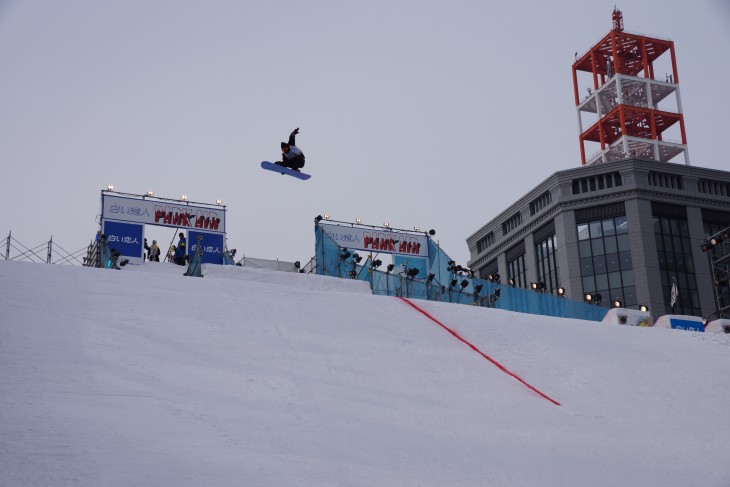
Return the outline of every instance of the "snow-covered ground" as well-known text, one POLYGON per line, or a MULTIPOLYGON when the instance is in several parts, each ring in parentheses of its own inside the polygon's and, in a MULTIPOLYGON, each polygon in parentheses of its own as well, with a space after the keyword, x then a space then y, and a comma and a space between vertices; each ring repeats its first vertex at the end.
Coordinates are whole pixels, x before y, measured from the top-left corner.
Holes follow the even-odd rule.
POLYGON ((730 335, 622 326, 537 316, 461 305, 415 301, 418 306, 525 381, 562 405, 555 405, 510 376, 402 300, 370 295, 365 283, 315 276, 233 267, 204 267, 205 278, 182 277, 182 267, 155 263, 119 271, 0 261, 0 486, 422 486, 730 486, 730 335))

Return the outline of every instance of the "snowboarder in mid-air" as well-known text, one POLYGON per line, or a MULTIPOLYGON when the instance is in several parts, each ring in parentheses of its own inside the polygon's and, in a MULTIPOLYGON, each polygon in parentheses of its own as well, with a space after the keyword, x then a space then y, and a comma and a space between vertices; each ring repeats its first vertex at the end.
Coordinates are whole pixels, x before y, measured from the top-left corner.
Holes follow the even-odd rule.
POLYGON ((296 128, 289 136, 288 142, 281 142, 282 157, 282 161, 275 162, 275 164, 285 167, 297 172, 301 172, 300 170, 305 164, 305 157, 302 151, 294 144, 296 143, 295 138, 299 132, 299 128, 296 128))

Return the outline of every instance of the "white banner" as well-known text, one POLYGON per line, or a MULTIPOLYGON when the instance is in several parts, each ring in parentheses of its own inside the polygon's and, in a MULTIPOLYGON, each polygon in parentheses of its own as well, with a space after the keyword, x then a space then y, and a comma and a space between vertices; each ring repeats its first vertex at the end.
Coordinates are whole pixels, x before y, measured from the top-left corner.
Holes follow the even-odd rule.
POLYGON ((341 247, 375 253, 381 252, 386 253, 428 257, 428 251, 427 236, 416 235, 385 230, 355 227, 333 224, 320 224, 324 231, 341 247))
POLYGON ((125 197, 106 193, 102 193, 102 218, 120 221, 172 227, 196 229, 212 233, 225 233, 225 209, 221 207, 220 209, 207 207, 197 206, 193 204, 177 203, 125 197))

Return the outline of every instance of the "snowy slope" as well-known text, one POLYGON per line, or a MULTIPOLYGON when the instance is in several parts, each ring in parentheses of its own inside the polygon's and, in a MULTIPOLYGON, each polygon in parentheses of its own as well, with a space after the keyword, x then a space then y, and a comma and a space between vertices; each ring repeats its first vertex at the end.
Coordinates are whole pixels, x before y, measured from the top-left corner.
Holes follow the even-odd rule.
POLYGON ((729 486, 730 480, 727 446, 730 442, 730 336, 609 325, 431 302, 413 302, 493 359, 562 405, 556 406, 512 378, 400 299, 372 296, 364 283, 308 275, 232 267, 204 267, 204 279, 183 277, 181 267, 154 263, 118 271, 0 261, 0 486, 202 486, 523 486, 544 485, 567 486, 729 486))

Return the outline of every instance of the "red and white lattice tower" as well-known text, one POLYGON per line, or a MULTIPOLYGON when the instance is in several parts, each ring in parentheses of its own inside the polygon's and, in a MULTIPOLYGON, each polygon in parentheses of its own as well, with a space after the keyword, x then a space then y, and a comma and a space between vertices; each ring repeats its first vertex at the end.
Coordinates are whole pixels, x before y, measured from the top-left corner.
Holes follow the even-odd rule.
POLYGON ((575 101, 578 113, 582 165, 634 158, 672 162, 681 155, 689 166, 689 157, 682 111, 674 43, 670 40, 624 32, 622 12, 614 8, 612 17, 613 25, 612 30, 580 58, 576 52, 576 60, 572 67, 575 101), (662 74, 664 80, 657 79, 654 74, 663 67, 667 69, 662 74), (594 147, 595 153, 586 157, 586 145, 594 147), (579 76, 583 77, 585 91, 582 99, 579 76))

